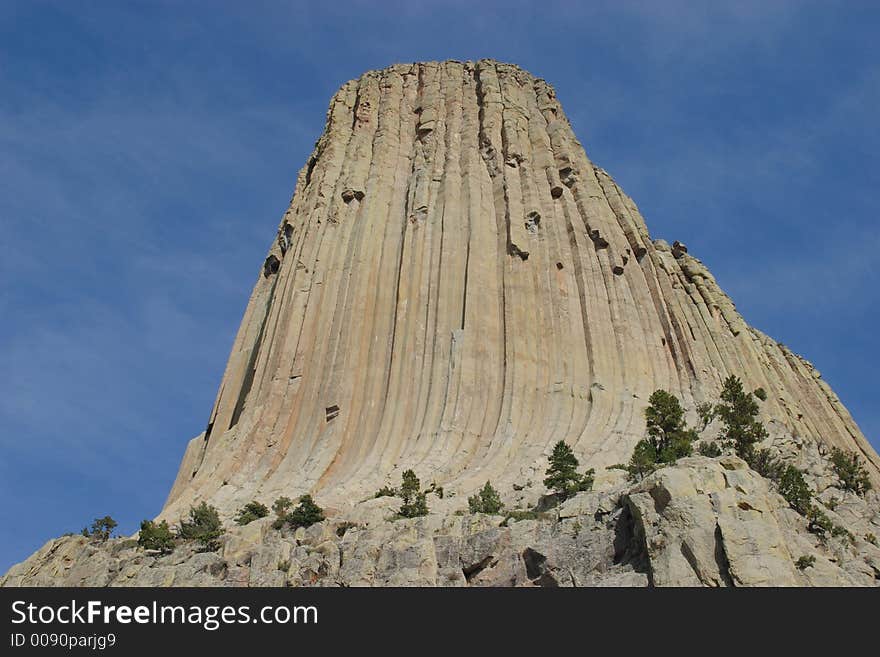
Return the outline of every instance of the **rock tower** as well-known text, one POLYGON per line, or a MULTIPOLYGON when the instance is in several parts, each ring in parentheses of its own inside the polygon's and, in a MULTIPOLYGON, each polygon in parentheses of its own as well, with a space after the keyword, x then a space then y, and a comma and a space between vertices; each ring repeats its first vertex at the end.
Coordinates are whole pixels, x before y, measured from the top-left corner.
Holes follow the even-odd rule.
POLYGON ((468 495, 490 478, 499 489, 540 480, 552 444, 563 439, 601 476, 605 466, 625 461, 644 432, 643 410, 652 391, 661 387, 678 395, 693 417, 696 404, 716 398, 724 377, 738 374, 750 391, 762 387, 768 395, 761 409, 775 443, 791 446, 839 447, 860 453, 876 480, 880 462, 846 409, 810 363, 746 324, 705 266, 680 243, 652 239, 635 203, 583 151, 550 84, 513 65, 486 60, 396 65, 344 84, 331 101, 324 131, 297 179, 295 192, 261 267, 204 433, 191 440, 162 515, 176 519, 193 503, 206 498, 228 513, 250 499, 312 493, 332 507, 345 508, 413 468, 422 479, 468 495))

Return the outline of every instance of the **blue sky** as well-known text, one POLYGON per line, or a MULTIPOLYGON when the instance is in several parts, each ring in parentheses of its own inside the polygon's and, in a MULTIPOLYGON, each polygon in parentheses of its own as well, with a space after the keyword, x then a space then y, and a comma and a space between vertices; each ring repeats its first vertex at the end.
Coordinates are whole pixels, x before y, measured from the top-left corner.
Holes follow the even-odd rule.
POLYGON ((296 178, 322 128, 328 99, 341 84, 366 70, 401 61, 492 58, 513 62, 552 82, 587 152, 637 201, 655 237, 684 241, 712 270, 749 322, 815 362, 877 448, 880 444, 880 415, 876 382, 880 232, 880 133, 877 122, 880 99, 880 6, 875 2, 620 2, 258 2, 26 2, 0 3, 0 500, 0 572, 64 531, 77 531, 98 515, 111 514, 127 534, 161 509, 187 440, 203 430, 246 301, 296 178))

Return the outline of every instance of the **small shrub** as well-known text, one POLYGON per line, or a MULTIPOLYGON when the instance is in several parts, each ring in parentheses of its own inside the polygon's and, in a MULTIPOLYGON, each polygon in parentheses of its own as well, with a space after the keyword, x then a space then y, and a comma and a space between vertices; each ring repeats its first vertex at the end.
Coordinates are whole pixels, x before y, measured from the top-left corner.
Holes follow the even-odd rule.
POLYGON ((205 551, 213 551, 219 548, 218 540, 223 530, 217 509, 203 501, 198 507, 191 507, 188 520, 181 520, 178 533, 181 538, 188 540, 195 540, 201 543, 205 551))
POLYGON ((543 482, 546 487, 566 499, 580 491, 591 490, 595 472, 592 468, 582 475, 577 473, 579 462, 572 450, 564 441, 560 441, 555 445, 549 460, 550 464, 545 473, 547 475, 543 482))
POLYGON ((110 515, 95 519, 90 528, 83 528, 81 532, 82 536, 96 540, 100 542, 106 542, 111 536, 113 531, 118 524, 110 515))
POLYGON ((720 447, 717 443, 704 441, 699 443, 698 450, 698 454, 705 457, 716 458, 721 456, 722 452, 720 447))
POLYGON ((148 520, 143 520, 140 525, 140 529, 137 541, 137 545, 146 550, 155 550, 164 554, 171 553, 174 548, 174 538, 168 523, 164 520, 158 523, 148 520))
MULTIPOLYGON (((629 463, 611 467, 626 470, 631 481, 638 481, 661 466, 672 463, 683 457, 690 456, 693 450, 693 444, 698 438, 697 432, 687 427, 684 417, 684 411, 677 397, 663 390, 656 390, 649 399, 649 404, 645 411, 647 438, 637 442, 629 463)), ((714 411, 710 406, 699 405, 698 412, 705 427, 711 420, 711 415, 714 411)))
POLYGON ((749 463, 756 444, 765 439, 768 435, 766 430, 758 418, 759 410, 758 405, 753 396, 745 392, 741 380, 735 376, 730 376, 724 382, 721 394, 721 402, 716 407, 716 412, 724 424, 723 434, 726 440, 735 447, 737 454, 749 463))
POLYGON ((404 502, 399 509, 399 515, 404 518, 412 518, 428 515, 427 496, 425 492, 419 492, 414 495, 409 502, 404 502))
POLYGON ((802 515, 807 516, 812 507, 811 504, 812 494, 803 476, 802 472, 793 466, 789 465, 785 468, 779 480, 779 491, 793 509, 802 515))
POLYGON ((834 511, 837 507, 839 504, 839 500, 836 498, 829 498, 825 503, 825 505, 829 510, 834 511))
POLYGON ((586 470, 582 476, 581 481, 579 487, 579 491, 583 492, 592 490, 594 484, 595 472, 595 468, 591 468, 586 470))
POLYGON ((285 496, 277 498, 273 504, 272 508, 276 515, 276 517, 272 525, 274 529, 280 530, 284 525, 286 517, 290 509, 293 505, 293 501, 289 498, 285 496))
POLYGON ((864 538, 867 542, 872 544, 876 546, 878 545, 878 542, 876 537, 873 533, 869 532, 870 533, 865 534, 864 538))
POLYGON ((767 393, 763 387, 759 387, 753 392, 754 396, 763 402, 767 400, 767 393))
POLYGON ((384 486, 374 494, 374 498, 377 499, 383 497, 393 497, 397 496, 397 491, 394 487, 384 486))
POLYGON ((804 570, 809 567, 813 567, 815 563, 815 557, 811 555, 809 556, 804 555, 804 556, 799 557, 795 563, 795 566, 800 570, 804 570))
POLYGON ((715 419, 716 415, 715 404, 708 402, 697 404, 696 411, 701 424, 701 431, 705 430, 711 422, 715 419))
POLYGON ((427 498, 427 492, 421 491, 421 485, 419 480, 415 473, 411 468, 402 473, 402 482, 397 495, 402 498, 403 502, 398 512, 398 517, 409 518, 423 516, 428 514, 427 498))
POLYGON ((304 495, 300 497, 298 506, 285 516, 285 521, 294 529, 301 527, 308 527, 325 519, 323 509, 316 504, 310 495, 304 495))
POLYGON ((277 570, 281 572, 288 572, 290 568, 291 564, 290 560, 282 560, 277 563, 277 570))
POLYGON ((833 528, 833 524, 826 514, 820 510, 816 506, 812 506, 808 512, 807 516, 808 522, 808 531, 809 531, 822 537, 831 532, 833 528))
POLYGON ((443 487, 439 486, 435 483, 432 483, 430 487, 427 491, 427 493, 432 493, 436 495, 439 499, 443 499, 445 491, 443 487))
POLYGON ((832 525, 831 532, 832 537, 840 538, 844 538, 848 539, 851 543, 855 543, 855 537, 850 531, 843 527, 835 524, 836 525, 832 525))
POLYGON ((265 517, 269 514, 269 509, 263 504, 257 501, 251 501, 239 510, 238 514, 234 520, 238 525, 242 526, 246 525, 255 520, 265 517))
POLYGON ((779 482, 786 468, 785 464, 772 456, 768 449, 752 450, 748 455, 748 463, 751 468, 762 476, 775 482, 779 482))
POLYGON ((641 440, 636 445, 630 460, 628 464, 617 464, 609 467, 612 469, 620 469, 628 472, 628 478, 632 481, 640 481, 659 467, 658 462, 658 457, 655 449, 651 443, 647 440, 641 440))
POLYGON ((871 483, 867 472, 863 466, 860 459, 856 453, 852 452, 847 452, 836 447, 832 451, 831 457, 832 467, 839 479, 840 483, 844 488, 857 494, 862 495, 871 488, 871 483))
POLYGON ((503 505, 497 491, 492 487, 490 482, 487 481, 483 488, 476 494, 468 498, 469 509, 471 513, 497 514, 503 509, 503 505))
POLYGON ((506 513, 505 521, 513 520, 515 522, 526 520, 537 520, 539 516, 538 512, 531 510, 511 510, 506 513))

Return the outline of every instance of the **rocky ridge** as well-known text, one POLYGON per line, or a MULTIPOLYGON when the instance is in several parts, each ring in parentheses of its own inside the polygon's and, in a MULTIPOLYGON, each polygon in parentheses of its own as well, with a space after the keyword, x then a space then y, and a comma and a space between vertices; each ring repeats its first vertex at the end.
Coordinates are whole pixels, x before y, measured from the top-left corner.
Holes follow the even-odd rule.
POLYGON ((872 537, 880 533, 880 504, 874 491, 864 498, 830 486, 819 497, 837 502, 824 511, 850 535, 818 537, 765 479, 732 454, 720 458, 688 457, 657 471, 637 484, 604 478, 599 490, 581 493, 550 510, 522 520, 465 512, 458 498, 431 499, 432 514, 420 518, 392 520, 401 500, 387 497, 364 500, 343 515, 294 531, 273 529, 271 517, 227 529, 218 552, 200 552, 194 543, 181 545, 169 556, 140 551, 132 539, 114 539, 100 544, 78 535, 55 539, 0 579, 0 585, 137 586, 548 586, 880 586, 880 548, 872 537), (808 567, 797 564, 812 557, 808 567))

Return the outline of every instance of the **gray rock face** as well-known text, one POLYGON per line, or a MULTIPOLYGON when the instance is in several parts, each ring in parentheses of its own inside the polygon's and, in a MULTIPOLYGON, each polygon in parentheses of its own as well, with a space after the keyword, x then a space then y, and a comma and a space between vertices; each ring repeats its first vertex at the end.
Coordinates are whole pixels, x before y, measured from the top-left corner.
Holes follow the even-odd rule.
POLYGON ((66 585, 77 586, 518 586, 871 586, 880 584, 880 548, 863 538, 871 533, 880 534, 880 516, 875 495, 866 500, 850 495, 833 518, 844 524, 854 537, 822 538, 808 532, 806 520, 790 509, 771 484, 734 456, 718 458, 691 457, 656 472, 637 484, 621 484, 598 491, 582 493, 537 518, 515 522, 502 517, 453 511, 454 504, 441 505, 427 517, 393 521, 391 517, 400 501, 390 497, 362 502, 346 514, 294 532, 273 530, 270 517, 227 530, 218 553, 201 553, 186 543, 167 556, 150 556, 124 538, 98 545, 78 535, 55 539, 22 564, 13 567, 0 583, 6 586, 66 585), (799 557, 814 557, 814 564, 802 570, 796 565, 799 557))

